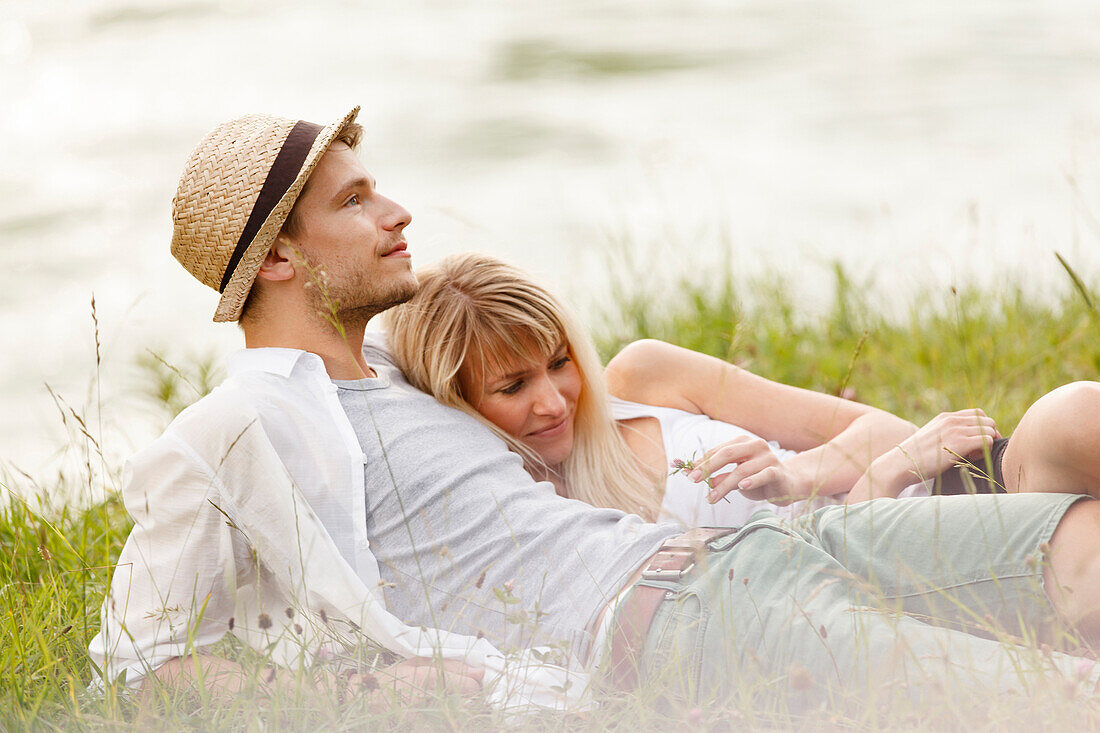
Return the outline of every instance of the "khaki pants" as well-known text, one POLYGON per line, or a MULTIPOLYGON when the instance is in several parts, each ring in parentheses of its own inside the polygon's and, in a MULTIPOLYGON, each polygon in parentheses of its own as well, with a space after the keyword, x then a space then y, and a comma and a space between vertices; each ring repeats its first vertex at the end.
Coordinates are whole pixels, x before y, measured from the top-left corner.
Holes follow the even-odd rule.
POLYGON ((777 690, 807 703, 839 695, 903 697, 919 702, 930 690, 959 689, 992 700, 999 695, 1047 683, 1095 685, 1100 666, 1062 653, 1040 653, 1037 645, 1014 644, 1057 626, 1053 608, 1042 587, 1043 549, 1067 508, 1082 496, 1058 494, 1016 494, 884 499, 853 506, 829 506, 791 523, 758 513, 739 532, 712 542, 705 562, 680 583, 641 582, 668 590, 650 629, 643 656, 643 684, 705 700, 777 690))

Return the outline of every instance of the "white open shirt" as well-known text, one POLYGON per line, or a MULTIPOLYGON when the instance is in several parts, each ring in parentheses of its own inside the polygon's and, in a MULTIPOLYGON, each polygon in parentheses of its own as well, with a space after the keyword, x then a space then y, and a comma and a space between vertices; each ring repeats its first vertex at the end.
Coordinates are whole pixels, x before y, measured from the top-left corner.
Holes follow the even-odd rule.
POLYGON ((341 655, 348 644, 366 638, 403 656, 454 658, 483 669, 490 702, 513 709, 530 705, 563 709, 587 705, 586 675, 539 662, 529 651, 506 657, 484 639, 405 625, 385 609, 378 568, 366 533, 364 455, 320 357, 290 348, 244 349, 229 356, 227 381, 176 418, 161 437, 129 460, 124 470, 122 498, 135 523, 120 556, 102 611, 100 633, 90 642, 90 655, 108 681, 123 677, 130 686, 168 660, 214 643, 230 631, 244 642, 271 655, 272 661, 288 666, 341 655))

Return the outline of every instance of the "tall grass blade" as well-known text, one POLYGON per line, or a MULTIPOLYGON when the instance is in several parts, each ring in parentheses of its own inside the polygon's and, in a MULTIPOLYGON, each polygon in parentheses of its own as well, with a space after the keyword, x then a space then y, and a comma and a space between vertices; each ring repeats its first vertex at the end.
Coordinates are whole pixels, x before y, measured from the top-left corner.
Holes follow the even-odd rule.
POLYGON ((1075 288, 1082 298, 1091 313, 1096 317, 1097 313, 1094 301, 1087 287, 1071 265, 1065 260, 1061 254, 1056 251, 1054 253, 1059 262, 1070 278, 1075 288))

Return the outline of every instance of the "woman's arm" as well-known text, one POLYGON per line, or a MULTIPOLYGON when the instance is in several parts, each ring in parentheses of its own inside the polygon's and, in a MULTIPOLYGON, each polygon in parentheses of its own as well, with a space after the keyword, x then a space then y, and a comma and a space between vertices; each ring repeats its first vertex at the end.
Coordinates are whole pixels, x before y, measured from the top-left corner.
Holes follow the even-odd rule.
POLYGON ((879 497, 895 497, 907 486, 937 476, 954 465, 960 458, 989 449, 995 439, 1001 437, 992 419, 979 409, 967 409, 954 412, 940 414, 907 439, 874 460, 846 498, 846 503, 853 503, 879 497))
MULTIPOLYGON (((832 396, 771 381, 716 358, 651 339, 631 343, 608 364, 606 374, 610 393, 625 400, 682 409, 736 425, 801 453, 785 462, 781 471, 771 471, 759 480, 750 479, 749 466, 733 470, 720 484, 716 500, 749 478, 748 497, 790 500, 849 491, 876 458, 912 434, 917 429, 911 423, 882 410, 832 396), (784 474, 784 481, 769 480, 778 473, 784 474)), ((704 474, 715 472, 734 459, 732 451, 711 450, 699 464, 704 474)))

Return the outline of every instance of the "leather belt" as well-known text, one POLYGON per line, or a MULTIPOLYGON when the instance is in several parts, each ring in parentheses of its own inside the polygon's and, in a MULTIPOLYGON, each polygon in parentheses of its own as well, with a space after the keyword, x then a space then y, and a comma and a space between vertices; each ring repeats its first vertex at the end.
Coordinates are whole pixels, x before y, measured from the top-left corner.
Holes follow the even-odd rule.
POLYGON ((635 584, 621 604, 612 626, 608 678, 618 689, 629 690, 637 686, 641 656, 653 619, 660 604, 670 592, 665 588, 642 584, 646 581, 678 582, 695 567, 709 542, 735 532, 735 528, 700 527, 664 541, 656 554, 651 557, 641 574, 641 579, 635 584))

